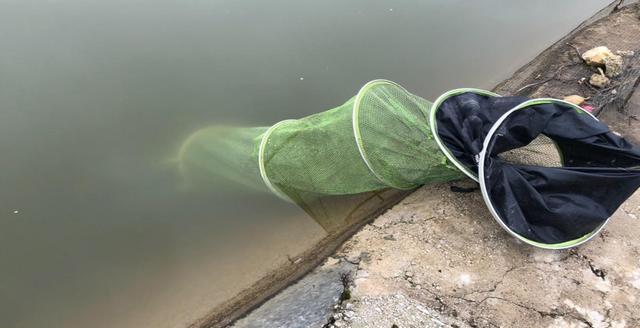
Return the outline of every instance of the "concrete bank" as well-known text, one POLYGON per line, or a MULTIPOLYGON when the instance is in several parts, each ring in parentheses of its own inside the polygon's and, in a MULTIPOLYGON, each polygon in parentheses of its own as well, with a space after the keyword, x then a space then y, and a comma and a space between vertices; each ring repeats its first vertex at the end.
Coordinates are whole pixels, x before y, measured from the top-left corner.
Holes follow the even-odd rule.
MULTIPOLYGON (((615 214, 599 237, 576 249, 560 251, 540 250, 517 242, 497 225, 484 204, 480 193, 451 193, 449 184, 421 188, 356 233, 319 267, 236 323, 236 327, 610 327, 640 327, 640 193, 636 193, 615 214)), ((548 49, 508 80, 496 87, 497 92, 505 95, 516 94, 534 97, 547 96, 559 98, 572 94, 595 98, 613 90, 596 90, 578 83, 581 76, 592 73, 581 61, 576 48, 583 51, 602 44, 616 50, 640 50, 640 9, 636 4, 612 12, 614 5, 548 49)), ((620 113, 608 108, 600 114, 615 130, 640 141, 640 128, 634 115, 640 108, 640 92, 635 91, 620 113)), ((456 186, 472 185, 472 181, 461 181, 456 186)), ((635 56, 624 60, 633 62, 635 56)))

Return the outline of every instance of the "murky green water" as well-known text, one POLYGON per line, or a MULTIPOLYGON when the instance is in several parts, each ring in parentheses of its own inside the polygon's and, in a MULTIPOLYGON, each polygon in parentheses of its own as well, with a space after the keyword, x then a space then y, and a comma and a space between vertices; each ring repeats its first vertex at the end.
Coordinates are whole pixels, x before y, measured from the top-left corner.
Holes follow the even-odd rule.
POLYGON ((472 86, 490 88, 608 2, 604 0, 532 1, 364 1, 50 1, 4 0, 0 4, 0 327, 183 327, 269 270, 323 237, 324 231, 301 211, 268 195, 228 192, 214 188, 184 189, 172 161, 182 140, 194 130, 217 122, 264 126, 285 118, 298 117, 336 106, 354 94, 363 83, 374 78, 390 78, 429 100, 451 87, 472 86))

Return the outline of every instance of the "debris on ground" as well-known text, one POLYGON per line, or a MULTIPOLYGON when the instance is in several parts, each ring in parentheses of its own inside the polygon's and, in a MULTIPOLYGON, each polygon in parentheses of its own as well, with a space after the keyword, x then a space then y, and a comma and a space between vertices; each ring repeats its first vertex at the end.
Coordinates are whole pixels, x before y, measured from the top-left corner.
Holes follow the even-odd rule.
POLYGON ((589 80, 589 83, 593 86, 599 88, 603 88, 609 85, 610 81, 610 79, 606 77, 602 70, 599 67, 599 73, 592 74, 589 80))
POLYGON ((591 49, 587 51, 582 54, 582 58, 588 65, 597 66, 605 66, 605 59, 612 56, 616 56, 605 46, 600 46, 591 49))
POLYGON ((624 62, 623 61, 622 57, 617 55, 612 55, 614 56, 607 57, 604 59, 605 69, 606 75, 610 77, 615 77, 621 74, 623 67, 624 62))
POLYGON ((574 104, 579 106, 583 104, 584 103, 586 99, 584 97, 577 95, 571 95, 563 98, 563 100, 574 104))
MULTIPOLYGON (((535 59, 515 73, 513 77, 495 87, 494 92, 504 95, 512 94, 534 98, 561 98, 574 94, 586 98, 585 104, 593 107, 593 114, 598 116, 607 111, 623 111, 631 93, 640 81, 640 37, 640 21, 637 16, 640 11, 640 4, 636 3, 621 7, 610 15, 602 17, 580 27, 545 51, 535 59), (593 84, 588 82, 593 75, 593 84)), ((624 113, 631 116, 640 116, 639 113, 624 113)))
POLYGON ((582 54, 582 59, 589 65, 599 67, 604 67, 607 77, 613 77, 617 76, 621 73, 623 66, 623 61, 622 56, 614 54, 610 49, 604 46, 600 46, 591 49, 587 51, 582 54))
POLYGON ((585 110, 591 113, 593 113, 594 109, 594 107, 590 105, 582 105, 581 107, 585 110))
POLYGON ((431 328, 454 327, 471 327, 463 321, 453 318, 444 316, 436 310, 430 308, 412 298, 408 297, 401 293, 393 295, 389 295, 368 297, 364 297, 352 303, 347 303, 350 309, 349 311, 344 307, 340 308, 338 312, 335 316, 338 320, 328 326, 329 328, 350 327, 412 327, 431 328))
POLYGON ((617 50, 616 53, 618 55, 626 57, 632 57, 636 54, 635 53, 634 51, 626 50, 617 50))

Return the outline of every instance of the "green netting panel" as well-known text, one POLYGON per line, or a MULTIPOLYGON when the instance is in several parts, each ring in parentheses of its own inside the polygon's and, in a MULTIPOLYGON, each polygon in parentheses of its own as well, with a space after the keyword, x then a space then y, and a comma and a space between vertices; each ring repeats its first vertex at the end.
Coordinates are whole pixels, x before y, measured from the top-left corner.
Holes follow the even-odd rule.
POLYGON ((370 82, 362 88, 357 97, 353 110, 353 126, 359 150, 371 171, 388 186, 400 189, 411 189, 423 184, 450 180, 460 177, 460 171, 448 163, 433 137, 428 123, 431 103, 410 93, 400 86, 390 81, 379 80, 370 82))
POLYGON ((352 124, 352 111, 355 100, 351 99, 341 106, 333 109, 296 120, 283 121, 272 130, 271 134, 266 136, 263 151, 264 174, 266 179, 278 189, 295 189, 303 191, 334 195, 359 193, 384 188, 385 184, 376 178, 367 167, 360 155, 354 138, 352 124))
POLYGON ((462 177, 462 173, 447 161, 434 140, 428 122, 428 115, 431 103, 410 93, 395 83, 384 80, 375 80, 364 85, 356 96, 339 107, 299 119, 282 121, 268 128, 208 128, 200 131, 188 138, 181 150, 180 161, 184 172, 188 174, 193 170, 221 176, 252 187, 266 186, 281 197, 291 199, 312 213, 317 199, 331 195, 350 195, 388 188, 411 189, 423 184, 456 179, 462 177))
POLYGON ((179 152, 179 168, 188 185, 198 182, 213 183, 218 186, 223 183, 232 183, 232 187, 242 186, 253 190, 264 191, 269 191, 261 177, 258 164, 259 145, 263 135, 269 127, 257 127, 243 128, 219 126, 212 126, 197 131, 189 136, 183 143, 179 152))

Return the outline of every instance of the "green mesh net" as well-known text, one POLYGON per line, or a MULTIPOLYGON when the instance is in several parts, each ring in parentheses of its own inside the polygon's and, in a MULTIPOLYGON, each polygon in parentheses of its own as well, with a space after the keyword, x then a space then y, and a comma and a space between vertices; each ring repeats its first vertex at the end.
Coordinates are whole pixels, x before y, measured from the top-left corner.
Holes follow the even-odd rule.
POLYGON ((412 189, 424 184, 446 181, 461 178, 463 174, 447 161, 434 139, 428 121, 431 103, 408 92, 400 86, 390 81, 376 80, 365 84, 355 97, 338 107, 299 119, 282 121, 268 128, 243 128, 211 127, 196 132, 185 141, 180 152, 180 167, 187 177, 217 176, 256 189, 268 189, 281 197, 295 202, 313 215, 318 215, 316 204, 333 196, 353 195, 382 190, 386 188, 403 189, 412 189))

